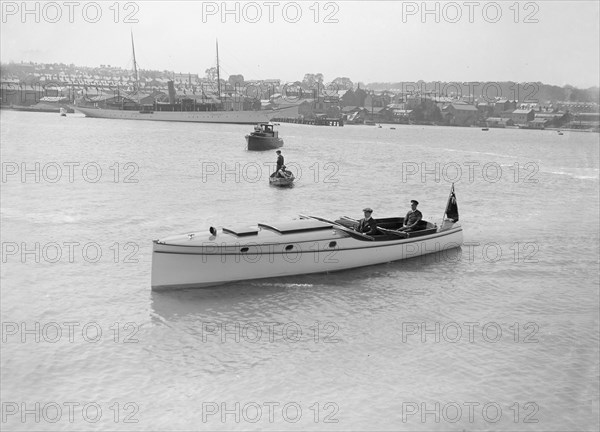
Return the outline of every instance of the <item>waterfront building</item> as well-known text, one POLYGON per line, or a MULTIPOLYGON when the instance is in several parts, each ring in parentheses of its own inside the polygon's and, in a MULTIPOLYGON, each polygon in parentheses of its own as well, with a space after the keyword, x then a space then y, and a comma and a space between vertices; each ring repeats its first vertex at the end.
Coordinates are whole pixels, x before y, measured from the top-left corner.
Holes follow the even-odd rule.
POLYGON ((492 115, 496 117, 503 117, 515 110, 517 107, 517 101, 504 98, 499 98, 501 99, 496 100, 493 106, 493 111, 492 115))
POLYGON ((535 111, 532 109, 517 109, 512 112, 511 117, 513 121, 516 125, 527 125, 529 122, 534 120, 535 116, 535 111))
POLYGON ((479 119, 479 111, 475 106, 462 103, 451 103, 441 110, 443 118, 446 124, 456 126, 470 126, 476 124, 479 119))

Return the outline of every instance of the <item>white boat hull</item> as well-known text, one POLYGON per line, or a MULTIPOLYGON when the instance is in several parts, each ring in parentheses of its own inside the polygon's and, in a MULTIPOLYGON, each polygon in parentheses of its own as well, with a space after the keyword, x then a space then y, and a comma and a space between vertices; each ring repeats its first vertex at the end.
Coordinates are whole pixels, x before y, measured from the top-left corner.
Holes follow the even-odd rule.
POLYGON ((113 119, 144 120, 180 122, 217 123, 242 124, 254 124, 262 122, 267 122, 274 118, 281 117, 296 117, 298 114, 298 107, 296 106, 273 110, 247 111, 164 111, 142 112, 134 110, 103 109, 99 108, 74 106, 73 108, 81 112, 87 117, 113 119))
POLYGON ((353 238, 335 226, 321 231, 294 234, 274 235, 259 233, 255 236, 241 237, 232 242, 232 236, 222 232, 210 237, 199 234, 192 237, 184 235, 154 242, 152 265, 152 288, 156 290, 162 289, 211 286, 237 281, 336 271, 406 259, 459 247, 463 241, 462 229, 458 224, 450 229, 414 238, 400 238, 396 240, 374 241, 353 238))

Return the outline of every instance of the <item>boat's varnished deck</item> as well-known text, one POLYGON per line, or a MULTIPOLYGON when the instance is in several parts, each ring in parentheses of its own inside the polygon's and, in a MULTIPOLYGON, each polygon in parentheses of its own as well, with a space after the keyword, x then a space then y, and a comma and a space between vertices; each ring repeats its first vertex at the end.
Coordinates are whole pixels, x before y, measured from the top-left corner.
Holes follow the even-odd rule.
POLYGON ((370 244, 395 243, 399 241, 410 241, 416 237, 425 237, 445 234, 439 233, 436 226, 427 222, 423 229, 405 234, 393 231, 400 227, 402 218, 391 218, 378 220, 378 225, 384 229, 373 235, 365 235, 357 232, 350 228, 352 220, 346 220, 342 226, 340 220, 333 222, 312 217, 302 219, 252 225, 235 225, 225 226, 220 230, 182 234, 167 237, 156 241, 158 244, 175 246, 196 247, 220 245, 225 246, 229 244, 235 245, 248 244, 280 244, 292 242, 307 242, 339 240, 350 237, 363 243, 370 244))

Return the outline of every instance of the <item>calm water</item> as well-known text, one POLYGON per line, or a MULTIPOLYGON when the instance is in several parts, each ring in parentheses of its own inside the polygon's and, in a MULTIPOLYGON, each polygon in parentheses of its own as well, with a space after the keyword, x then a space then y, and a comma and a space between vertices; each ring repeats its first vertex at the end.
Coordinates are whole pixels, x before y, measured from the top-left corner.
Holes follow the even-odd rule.
POLYGON ((280 124, 287 164, 300 177, 294 189, 269 188, 267 178, 275 152, 246 152, 244 136, 252 126, 117 121, 2 111, 1 124, 2 189, 1 206, 2 242, 2 428, 6 430, 487 430, 597 430, 599 410, 598 380, 599 272, 599 135, 587 133, 481 129, 407 126, 387 127, 348 126, 340 128, 280 124), (440 220, 453 178, 466 242, 461 251, 326 275, 311 275, 234 284, 216 289, 155 293, 150 290, 151 239, 233 223, 291 219, 304 212, 325 217, 360 216, 363 206, 375 208, 374 216, 403 215, 414 198, 427 220, 440 220))

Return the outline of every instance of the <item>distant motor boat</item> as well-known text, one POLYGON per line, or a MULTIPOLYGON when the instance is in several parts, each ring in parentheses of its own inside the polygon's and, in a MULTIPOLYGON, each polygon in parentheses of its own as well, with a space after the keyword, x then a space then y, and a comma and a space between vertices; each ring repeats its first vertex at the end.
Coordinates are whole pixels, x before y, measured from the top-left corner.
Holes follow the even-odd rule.
POLYGON ((558 135, 564 135, 564 133, 563 132, 559 130, 558 133, 558 135))
POLYGON ((489 131, 489 128, 487 127, 483 128, 482 127, 482 131, 489 131))
POLYGON ((283 146, 283 140, 278 136, 278 132, 274 130, 274 124, 270 123, 258 123, 255 127, 255 131, 245 136, 247 143, 247 149, 253 151, 261 151, 275 149, 283 146))

